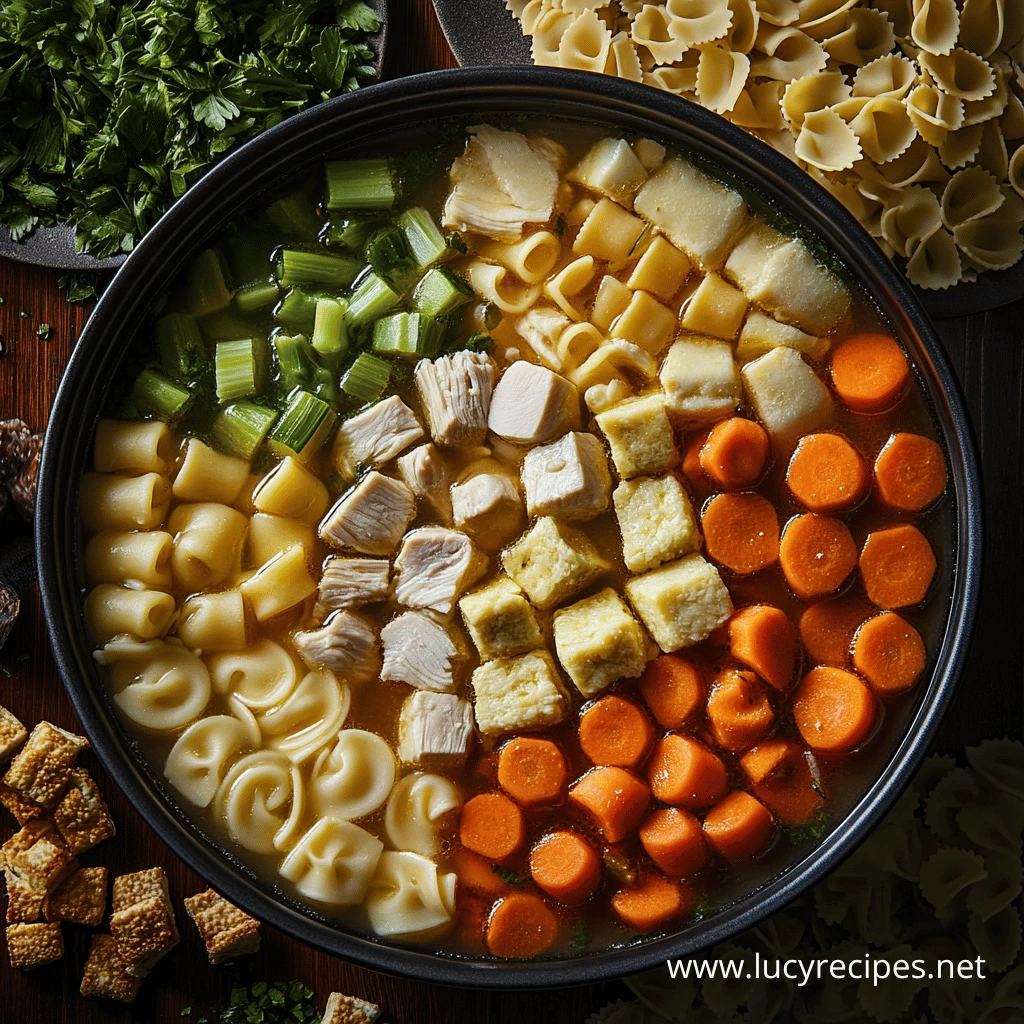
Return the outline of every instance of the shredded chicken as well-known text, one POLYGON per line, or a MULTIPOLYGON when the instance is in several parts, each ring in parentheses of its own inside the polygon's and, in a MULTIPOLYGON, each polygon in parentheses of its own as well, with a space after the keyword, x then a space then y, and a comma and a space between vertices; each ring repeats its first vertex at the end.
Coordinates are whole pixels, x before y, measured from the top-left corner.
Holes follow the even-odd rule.
POLYGON ((403 762, 437 767, 460 764, 465 760, 473 734, 473 713, 471 704, 453 694, 419 690, 406 699, 400 714, 398 754, 403 762))
POLYGON ((395 594, 399 603, 412 608, 429 608, 444 614, 450 612, 459 595, 476 581, 486 569, 487 559, 477 551, 467 535, 458 531, 434 527, 428 527, 412 531, 405 537, 395 562, 396 580, 395 594))
POLYGON ((397 466, 402 479, 417 497, 426 501, 444 522, 452 523, 452 508, 450 490, 452 479, 452 468, 446 456, 432 442, 417 447, 397 460, 397 466))
POLYGON ((337 673, 350 683, 360 683, 375 676, 380 672, 381 662, 376 631, 367 620, 350 611, 340 611, 331 616, 323 626, 314 630, 296 632, 293 643, 306 665, 313 669, 325 669, 337 673))
POLYGON ((402 481, 390 478, 372 470, 358 485, 342 497, 326 515, 320 526, 320 536, 326 542, 336 547, 349 547, 366 554, 387 555, 394 550, 415 514, 415 496, 402 481))
POLYGON ((463 350, 434 360, 423 359, 416 365, 415 376, 418 391, 434 441, 445 446, 467 446, 478 445, 483 441, 487 431, 488 416, 495 379, 495 366, 488 355, 463 350))
POLYGON ((326 560, 319 586, 318 603, 325 616, 329 612, 384 600, 388 598, 390 568, 387 559, 342 557, 336 556, 326 560))
POLYGON ((429 613, 418 611, 409 611, 398 616, 382 629, 381 636, 384 648, 384 657, 381 680, 405 682, 417 688, 440 692, 451 691, 455 686, 455 673, 467 656, 466 646, 457 632, 458 628, 455 624, 442 622, 429 613))
POLYGON ((346 481, 354 480, 359 466, 370 468, 381 465, 423 436, 423 428, 413 412, 398 396, 391 396, 342 424, 336 435, 332 451, 332 460, 335 467, 346 481))

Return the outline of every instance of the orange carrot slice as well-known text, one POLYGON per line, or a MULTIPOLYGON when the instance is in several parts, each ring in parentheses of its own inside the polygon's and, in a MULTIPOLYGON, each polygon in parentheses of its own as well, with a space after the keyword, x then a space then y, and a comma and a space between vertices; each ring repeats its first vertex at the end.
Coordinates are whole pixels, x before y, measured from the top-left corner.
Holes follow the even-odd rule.
POLYGON ((486 938, 489 951, 495 956, 511 958, 528 958, 536 956, 550 948, 556 941, 558 934, 558 920, 540 897, 526 893, 509 893, 495 906, 488 921, 486 938))
POLYGON ((651 793, 647 785, 630 773, 619 767, 609 766, 595 768, 584 774, 569 790, 569 801, 589 813, 599 826, 606 840, 613 843, 623 840, 636 829, 645 816, 650 800, 651 793))
POLYGON ((890 609, 915 605, 923 602, 931 585, 937 565, 933 551, 928 541, 916 526, 903 524, 875 531, 868 535, 860 555, 860 569, 868 599, 879 608, 890 609))
POLYGON ((700 451, 699 458, 700 464, 706 474, 717 486, 729 490, 740 489, 754 484, 763 473, 769 452, 770 444, 766 431, 755 421, 739 417, 731 417, 718 423, 713 427, 700 451))
POLYGON ((680 728, 703 701, 703 689, 697 669, 684 657, 674 654, 662 654, 649 662, 640 678, 640 689, 646 703, 658 724, 664 728, 672 730, 680 728))
POLYGON ((525 841, 525 824, 521 809, 507 797, 499 793, 485 793, 473 797, 463 806, 460 821, 459 837, 463 846, 493 861, 501 861, 515 853, 525 841))
POLYGON ((753 673, 728 668, 718 676, 711 689, 707 704, 707 712, 712 731, 719 745, 729 751, 738 752, 750 749, 767 733, 774 721, 774 715, 763 686, 753 673))
POLYGON ((769 605, 751 605, 736 612, 728 622, 729 646, 732 656, 750 668, 777 690, 785 690, 792 681, 799 651, 799 635, 797 629, 787 615, 779 608, 769 605))
POLYGON ((635 704, 616 695, 607 695, 590 706, 581 717, 578 734, 581 749, 595 765, 611 765, 628 768, 634 767, 643 757, 650 745, 654 735, 654 728, 647 714, 635 704))
POLYGON ((779 560, 786 579, 793 591, 803 600, 813 600, 831 594, 841 586, 857 564, 857 549, 849 530, 842 521, 812 513, 791 518, 784 531, 779 550, 779 560))
POLYGON ((876 457, 874 471, 878 494, 885 503, 895 509, 914 512, 922 510, 937 500, 945 490, 947 478, 945 459, 941 447, 932 439, 916 434, 900 432, 893 435, 876 457))
POLYGON ((847 407, 858 412, 881 412, 894 406, 906 389, 911 373, 907 358, 899 344, 889 335, 877 333, 864 333, 851 336, 837 348, 832 357, 832 379, 836 392, 847 407))
POLYGON ((558 831, 546 835, 532 849, 529 861, 531 876, 537 885, 560 903, 569 904, 581 902, 592 894, 601 881, 601 859, 594 847, 574 831, 558 831))
POLYGON ((703 512, 702 524, 707 552, 714 561, 740 575, 748 575, 775 563, 779 557, 779 525, 775 509, 770 502, 758 493, 720 493, 708 503, 703 512))
POLYGON ((865 461, 849 441, 840 435, 831 433, 806 435, 798 444, 787 470, 787 484, 793 496, 811 512, 830 514, 851 508, 864 497, 870 487, 870 478, 865 461))
POLYGON ((924 670, 927 660, 925 645, 918 631, 895 612, 887 611, 868 619, 859 629, 854 640, 853 659, 856 669, 867 678, 875 692, 886 693, 900 692, 912 687, 924 670))
POLYGON ((819 666, 805 675, 796 692, 793 705, 794 718, 800 734, 811 749, 828 754, 838 754, 848 752, 861 744, 873 729, 876 717, 876 702, 869 688, 854 674, 838 668, 819 666))
POLYGON ((755 798, 744 791, 734 791, 708 811, 703 823, 704 833, 715 852, 730 864, 737 864, 751 860, 764 851, 770 843, 774 833, 774 822, 770 812, 755 798))
POLYGON ((670 733, 657 743, 648 764, 648 775, 652 791, 656 798, 666 803, 690 809, 706 807, 718 800, 728 790, 728 776, 724 765, 720 759, 703 745, 690 737, 670 733))
POLYGON ((611 899, 612 908, 634 930, 645 933, 659 930, 672 921, 688 912, 689 903, 680 884, 658 873, 652 872, 642 879, 637 886, 621 889, 611 899))
POLYGON ((699 820, 688 811, 674 807, 655 810, 645 819, 638 832, 642 845, 657 867, 670 876, 683 877, 695 874, 704 867, 708 856, 707 844, 699 820))
POLYGON ((550 740, 532 737, 517 737, 504 745, 499 756, 497 779, 503 790, 518 803, 524 806, 535 806, 556 803, 561 797, 568 780, 568 770, 564 756, 558 746, 550 740))
POLYGON ((700 460, 701 451, 711 431, 705 431, 696 435, 688 442, 681 466, 683 474, 698 493, 708 493, 715 489, 715 483, 706 475, 700 460))
POLYGON ((786 739, 769 739, 760 743, 740 758, 740 766, 752 784, 760 783, 785 762, 792 754, 794 750, 800 754, 800 748, 794 741, 786 739))
POLYGON ((807 759, 797 744, 789 744, 786 755, 773 772, 753 786, 754 795, 773 812, 782 823, 788 825, 803 825, 811 822, 824 805, 826 798, 812 775, 807 759))
POLYGON ((493 869, 492 862, 479 854, 462 846, 457 846, 451 854, 451 865, 457 877, 459 887, 494 899, 508 888, 497 873, 493 869))
POLYGON ((853 639, 857 629, 874 611, 873 606, 858 594, 847 594, 842 596, 818 602, 808 607, 802 614, 799 625, 800 636, 812 662, 837 667, 846 667, 851 663, 853 639))

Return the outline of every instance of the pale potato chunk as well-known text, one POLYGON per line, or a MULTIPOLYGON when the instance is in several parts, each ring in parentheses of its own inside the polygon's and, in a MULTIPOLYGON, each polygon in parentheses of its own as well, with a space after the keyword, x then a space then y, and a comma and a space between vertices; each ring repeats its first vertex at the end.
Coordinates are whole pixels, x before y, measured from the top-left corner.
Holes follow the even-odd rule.
POLYGON ((538 520, 530 531, 503 554, 502 561, 506 572, 527 594, 532 603, 542 609, 551 608, 572 596, 611 566, 584 534, 548 516, 538 520))
POLYGON ((645 222, 608 198, 603 198, 595 206, 581 226, 573 245, 573 253, 580 257, 586 255, 611 262, 621 262, 627 259, 645 230, 645 222))
POLYGON ((649 173, 654 171, 664 162, 666 155, 666 147, 651 139, 641 139, 633 143, 632 149, 644 167, 649 173))
POLYGON ((591 433, 570 432, 554 443, 532 449, 526 456, 521 471, 521 480, 526 493, 528 516, 557 515, 564 519, 578 519, 589 518, 604 511, 608 506, 611 488, 611 478, 604 449, 598 439, 591 433))
POLYGON ((823 427, 835 417, 834 404, 826 387, 797 351, 787 347, 778 347, 746 364, 741 372, 745 389, 754 411, 775 442, 783 449, 793 448, 800 437, 823 427))
POLYGON ((572 383, 548 369, 519 359, 506 369, 493 393, 488 420, 489 429, 501 438, 516 444, 536 444, 548 441, 580 426, 580 405, 577 389, 572 383))
POLYGON ((676 315, 673 310, 663 305, 644 291, 635 291, 626 309, 620 314, 611 327, 611 333, 613 337, 629 341, 652 355, 657 355, 671 339, 675 331, 676 323, 676 315))
POLYGON ((642 629, 622 599, 609 587, 597 594, 556 612, 553 621, 556 650, 560 663, 584 697, 593 695, 622 678, 635 678, 641 674, 652 652, 642 629))
POLYGON ((632 298, 632 293, 629 287, 610 274, 606 274, 601 279, 591 312, 591 322, 602 331, 608 331, 616 318, 626 310, 632 298))
POLYGON ((798 328, 775 320, 758 311, 752 311, 744 325, 735 350, 735 358, 742 364, 750 361, 777 347, 788 347, 805 354, 812 359, 822 359, 827 353, 831 344, 827 338, 819 338, 802 331, 798 328))
POLYGON ((750 225, 735 245, 726 262, 723 271, 724 276, 734 283, 749 297, 758 284, 766 262, 773 252, 788 241, 788 237, 770 226, 759 218, 751 221, 750 225))
POLYGON ((730 345, 695 335, 688 335, 677 340, 670 349, 661 369, 660 378, 666 394, 665 406, 686 428, 695 428, 711 424, 730 415, 738 406, 741 396, 740 378, 730 345))
POLYGON ((565 715, 568 698, 550 653, 545 650, 537 650, 515 657, 489 661, 476 669, 471 680, 475 695, 475 714, 477 726, 484 735, 496 735, 546 727, 562 721, 565 715))
POLYGON ((703 279, 688 301, 682 317, 682 325, 690 331, 729 341, 736 337, 749 304, 744 294, 714 273, 708 273, 703 279))
POLYGON ((479 460, 466 469, 450 490, 455 525, 466 532, 481 548, 492 550, 499 548, 521 530, 524 524, 523 499, 516 481, 497 460, 488 458, 479 460))
POLYGON ((674 158, 666 161, 648 180, 635 197, 634 209, 638 214, 659 227, 674 244, 709 270, 718 269, 726 257, 731 240, 737 235, 746 219, 746 202, 741 194, 704 174, 687 161, 674 158))
POLYGON ((597 424, 608 440, 614 465, 621 478, 665 471, 678 463, 679 457, 672 428, 665 410, 665 395, 657 393, 624 401, 600 412, 596 417, 597 424))
POLYGON ((701 540, 695 514, 686 491, 674 475, 661 477, 641 477, 621 482, 612 494, 621 535, 624 559, 627 567, 634 572, 644 572, 666 561, 680 557, 699 548, 701 540))
POLYGON ((459 608, 474 643, 482 660, 514 656, 543 646, 543 638, 533 610, 520 587, 507 577, 500 577, 483 588, 462 598, 459 603, 459 608))
POLYGON ((733 610, 730 595, 716 568, 698 554, 692 554, 629 580, 626 585, 626 593, 636 612, 663 651, 670 652, 698 643, 729 618, 733 610))
POLYGON ((658 235, 653 240, 634 268, 627 282, 628 288, 645 290, 663 301, 669 301, 679 289, 690 272, 691 264, 686 255, 673 245, 663 235, 658 235))
POLYGON ((647 170, 626 141, 621 139, 605 138, 596 143, 569 173, 568 179, 604 195, 626 207, 630 207, 637 191, 647 178, 647 170))

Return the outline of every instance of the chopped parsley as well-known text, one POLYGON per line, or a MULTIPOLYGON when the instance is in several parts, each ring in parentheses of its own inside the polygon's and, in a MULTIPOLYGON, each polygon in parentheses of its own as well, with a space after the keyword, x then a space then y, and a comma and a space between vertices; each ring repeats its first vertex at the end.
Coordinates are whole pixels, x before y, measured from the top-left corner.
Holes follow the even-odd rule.
POLYGON ((505 883, 514 886, 520 886, 524 884, 526 879, 514 871, 497 864, 491 864, 492 871, 505 883))

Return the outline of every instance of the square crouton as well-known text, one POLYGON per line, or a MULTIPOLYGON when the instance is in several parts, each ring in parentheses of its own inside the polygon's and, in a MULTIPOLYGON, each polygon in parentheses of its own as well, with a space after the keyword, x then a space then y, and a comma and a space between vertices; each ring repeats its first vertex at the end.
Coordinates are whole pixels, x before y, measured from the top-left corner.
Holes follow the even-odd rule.
POLYGON ((549 517, 540 518, 519 541, 503 553, 502 560, 506 572, 526 593, 533 604, 542 609, 551 608, 572 596, 611 567, 584 534, 549 517))
POLYGON ((171 907, 167 877, 163 868, 156 867, 116 877, 113 884, 112 908, 115 913, 128 908, 146 899, 157 898, 163 901, 170 911, 171 907))
POLYGON ((742 292, 714 273, 710 273, 705 276, 688 301, 682 316, 682 326, 691 331, 728 341, 736 338, 749 305, 747 298, 742 292))
POLYGON ((66 878, 45 900, 44 912, 47 922, 64 921, 95 927, 100 926, 106 910, 108 871, 104 866, 79 869, 66 878))
POLYGON ((95 782, 85 769, 71 769, 71 780, 68 790, 54 809, 53 816, 56 825, 72 854, 76 855, 96 845, 101 841, 116 834, 116 829, 106 804, 95 782))
POLYGON ((381 1012, 379 1006, 358 998, 334 992, 329 996, 321 1024, 374 1024, 378 1019, 381 1012))
POLYGON ((543 638, 533 610, 519 586, 506 577, 501 577, 484 587, 462 598, 459 603, 461 613, 481 659, 485 661, 500 657, 511 657, 543 646, 543 638))
POLYGON ((157 897, 150 897, 112 914, 110 922, 111 933, 116 941, 118 953, 129 973, 136 977, 145 977, 157 962, 179 942, 179 937, 169 904, 157 897))
POLYGON ((473 712, 470 703, 453 694, 419 690, 409 696, 404 702, 399 716, 397 752, 402 763, 419 764, 434 768, 448 768, 462 764, 466 759, 473 736, 473 712))
POLYGON ((4 783, 20 793, 23 797, 46 808, 52 807, 60 797, 70 778, 70 771, 80 751, 89 745, 86 740, 44 721, 37 724, 23 747, 13 760, 3 779, 4 783))
POLYGON ((621 598, 610 588, 556 612, 553 619, 554 638, 559 661, 583 696, 593 695, 620 679, 639 677, 653 652, 641 627, 621 598))
POLYGON ((26 800, 20 793, 3 783, 0 783, 0 802, 15 818, 20 826, 27 822, 46 813, 46 809, 33 801, 26 800))
POLYGON ((4 762, 10 759, 18 748, 25 740, 29 734, 21 722, 8 710, 0 705, 0 762, 4 762))
POLYGON ((36 922, 42 915, 43 904, 45 893, 37 889, 24 879, 16 874, 10 868, 4 867, 4 874, 7 898, 6 915, 6 924, 36 922))
POLYGON ((733 610, 730 595, 716 568, 698 554, 690 554, 630 580, 626 583, 626 593, 636 612, 663 651, 669 652, 698 643, 729 618, 733 610))
POLYGON ((210 888, 203 892, 185 899, 184 904, 189 915, 195 923, 206 946, 208 956, 211 964, 218 964, 240 955, 255 953, 260 946, 259 921, 242 911, 210 888))
POLYGON ((55 962, 64 955, 64 946, 60 923, 16 923, 7 926, 6 932, 9 958, 12 968, 29 969, 55 962))
POLYGON ((475 670, 471 680, 475 695, 475 715, 478 728, 484 735, 496 735, 523 730, 538 729, 561 722, 565 716, 568 696, 562 684, 552 657, 547 650, 537 650, 512 658, 498 659, 486 663, 475 670))
POLYGON ((657 393, 621 402, 599 413, 595 420, 608 441, 613 462, 620 477, 627 478, 639 475, 648 475, 666 471, 678 463, 679 457, 672 427, 667 416, 664 395, 657 393))
POLYGON ((742 389, 739 373, 729 344, 698 335, 687 335, 676 341, 670 349, 661 369, 660 378, 666 394, 666 407, 685 428, 692 429, 711 424, 730 415, 740 403, 742 389))
POLYGON ((590 433, 569 432, 556 442, 534 448, 526 454, 520 473, 526 496, 528 516, 556 515, 563 519, 587 519, 599 514, 607 509, 611 488, 611 478, 604 449, 599 439, 590 433))
POLYGON ((129 974, 117 951, 117 944, 112 936, 104 934, 94 934, 92 938, 89 954, 85 966, 80 992, 83 996, 95 998, 113 999, 124 1003, 131 1003, 137 995, 140 985, 139 979, 129 974))
POLYGON ((620 482, 613 493, 613 501, 621 535, 624 561, 632 572, 644 572, 662 563, 682 556, 698 549, 701 541, 695 514, 686 491, 675 476, 668 475, 663 477, 640 477, 620 482))
POLYGON ((48 817, 35 819, 27 823, 0 848, 6 867, 28 884, 44 893, 50 892, 58 883, 77 866, 53 822, 48 817))

